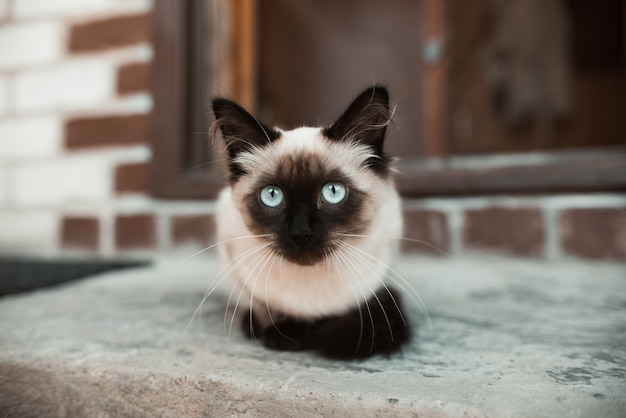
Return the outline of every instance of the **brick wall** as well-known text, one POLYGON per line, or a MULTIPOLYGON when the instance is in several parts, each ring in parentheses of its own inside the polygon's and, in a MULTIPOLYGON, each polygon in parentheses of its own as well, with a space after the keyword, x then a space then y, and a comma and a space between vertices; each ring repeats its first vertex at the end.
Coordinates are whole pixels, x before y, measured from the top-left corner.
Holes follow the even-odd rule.
MULTIPOLYGON (((155 201, 148 194, 148 173, 151 156, 149 141, 149 118, 152 102, 149 90, 152 50, 150 43, 151 0, 0 0, 0 253, 71 254, 127 255, 179 250, 188 254, 213 242, 213 202, 183 201, 155 201)), ((626 197, 616 194, 531 197, 489 197, 409 200, 405 202, 408 240, 404 241, 404 251, 414 253, 461 255, 474 252, 482 252, 548 259, 575 257, 591 259, 626 259, 626 197)))
POLYGON ((147 176, 151 153, 149 145, 149 117, 152 101, 149 90, 152 49, 150 42, 150 16, 152 5, 151 0, 0 0, 0 252, 50 254, 69 252, 106 255, 134 252, 142 253, 205 245, 212 240, 212 202, 156 202, 147 194, 147 176))
POLYGON ((626 260, 626 196, 622 194, 572 194, 568 195, 499 197, 483 197, 412 200, 405 202, 406 236, 427 242, 405 241, 404 251, 444 255, 459 255, 475 253, 487 253, 511 256, 551 259, 581 258, 593 260, 626 260))

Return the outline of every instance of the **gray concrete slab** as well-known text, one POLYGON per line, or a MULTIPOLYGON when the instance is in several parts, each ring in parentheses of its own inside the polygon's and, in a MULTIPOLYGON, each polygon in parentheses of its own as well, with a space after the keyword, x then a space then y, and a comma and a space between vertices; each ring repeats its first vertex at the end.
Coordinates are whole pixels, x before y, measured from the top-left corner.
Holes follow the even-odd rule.
POLYGON ((406 295, 412 321, 420 326, 414 342, 401 355, 358 362, 338 362, 321 359, 310 353, 271 352, 242 336, 237 327, 229 334, 230 313, 221 295, 215 294, 205 302, 201 317, 185 333, 186 325, 219 267, 212 257, 196 257, 173 271, 174 260, 162 260, 150 268, 103 275, 59 288, 0 299, 0 415, 20 417, 95 416, 179 417, 188 416, 307 416, 550 417, 626 417, 626 271, 623 264, 564 263, 493 259, 403 259, 395 268, 419 293, 429 311, 430 323, 419 304, 406 295))

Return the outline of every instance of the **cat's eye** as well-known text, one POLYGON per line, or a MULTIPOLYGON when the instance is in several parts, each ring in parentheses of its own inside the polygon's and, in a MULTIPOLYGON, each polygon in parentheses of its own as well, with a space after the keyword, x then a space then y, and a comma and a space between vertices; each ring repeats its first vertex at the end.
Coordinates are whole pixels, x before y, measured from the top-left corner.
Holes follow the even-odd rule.
POLYGON ((347 190, 345 186, 341 183, 337 182, 330 182, 325 184, 322 188, 321 193, 321 197, 323 201, 329 204, 339 204, 344 200, 347 195, 347 190))
POLYGON ((268 185, 263 188, 260 193, 260 199, 262 203, 266 206, 274 208, 279 206, 284 200, 284 195, 281 189, 276 186, 268 185))

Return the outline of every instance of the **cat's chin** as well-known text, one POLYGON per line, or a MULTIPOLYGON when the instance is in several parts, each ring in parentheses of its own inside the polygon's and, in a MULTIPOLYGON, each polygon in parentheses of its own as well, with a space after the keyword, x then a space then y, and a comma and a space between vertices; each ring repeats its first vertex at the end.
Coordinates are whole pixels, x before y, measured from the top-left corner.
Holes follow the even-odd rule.
POLYGON ((300 251, 302 252, 282 252, 281 256, 288 261, 294 264, 305 267, 308 266, 312 266, 318 264, 324 260, 325 254, 322 252, 300 251))

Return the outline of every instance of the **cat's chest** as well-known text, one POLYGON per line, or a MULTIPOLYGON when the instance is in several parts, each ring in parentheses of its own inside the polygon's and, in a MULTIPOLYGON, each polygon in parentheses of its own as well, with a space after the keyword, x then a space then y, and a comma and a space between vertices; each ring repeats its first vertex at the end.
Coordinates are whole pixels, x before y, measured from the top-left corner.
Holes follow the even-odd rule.
POLYGON ((265 256, 261 256, 252 263, 240 263, 233 278, 240 289, 245 293, 251 304, 299 318, 313 318, 341 314, 360 304, 371 296, 371 294, 383 286, 381 268, 360 259, 351 258, 347 255, 342 256, 341 261, 337 258, 331 259, 317 265, 304 267, 287 262, 271 252, 265 256))

